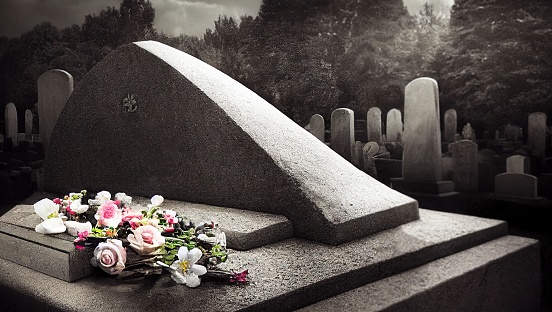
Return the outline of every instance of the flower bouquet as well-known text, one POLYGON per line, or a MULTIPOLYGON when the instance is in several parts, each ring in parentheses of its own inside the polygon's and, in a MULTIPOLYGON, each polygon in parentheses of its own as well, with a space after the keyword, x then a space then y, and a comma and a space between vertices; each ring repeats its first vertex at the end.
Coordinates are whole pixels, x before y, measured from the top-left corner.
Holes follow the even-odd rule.
POLYGON ((111 275, 116 275, 120 278, 125 278, 156 274, 161 274, 164 270, 170 272, 172 278, 176 283, 194 287, 200 286, 201 278, 222 280, 235 284, 247 283, 247 270, 240 272, 224 270, 217 266, 227 260, 226 237, 215 222, 206 222, 196 225, 190 220, 179 215, 174 210, 164 210, 160 207, 164 200, 162 196, 156 195, 151 198, 151 203, 142 209, 134 209, 131 197, 123 193, 117 193, 113 199, 108 191, 98 192, 94 198, 89 198, 88 193, 84 190, 79 193, 72 193, 62 198, 49 199, 45 198, 34 204, 34 211, 44 220, 34 228, 38 233, 53 234, 66 232, 75 237, 74 244, 79 249, 94 247, 94 255, 90 263, 111 275))

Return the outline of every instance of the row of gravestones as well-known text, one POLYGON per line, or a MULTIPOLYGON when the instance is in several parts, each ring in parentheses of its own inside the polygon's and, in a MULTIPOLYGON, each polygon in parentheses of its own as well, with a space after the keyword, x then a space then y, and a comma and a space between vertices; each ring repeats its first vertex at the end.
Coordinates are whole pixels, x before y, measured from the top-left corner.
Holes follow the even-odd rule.
POLYGON ((16 107, 12 102, 5 106, 5 136, 0 136, 0 190, 0 198, 8 198, 12 197, 21 198, 29 195, 36 189, 42 189, 42 181, 43 171, 42 166, 53 129, 61 112, 73 90, 73 77, 65 71, 55 69, 43 73, 38 80, 38 103, 39 135, 33 133, 33 114, 28 109, 25 113, 25 133, 18 133, 18 120, 16 107))

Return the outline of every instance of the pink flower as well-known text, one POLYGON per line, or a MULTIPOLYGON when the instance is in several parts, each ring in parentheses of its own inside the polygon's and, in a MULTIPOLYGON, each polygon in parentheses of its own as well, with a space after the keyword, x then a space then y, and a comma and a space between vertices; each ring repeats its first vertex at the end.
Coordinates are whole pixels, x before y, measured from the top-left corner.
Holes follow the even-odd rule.
POLYGON ((143 255, 147 255, 154 254, 160 246, 161 247, 165 242, 165 239, 157 228, 151 225, 144 225, 132 230, 133 234, 129 234, 127 238, 130 244, 130 245, 138 254, 143 255))
POLYGON ((132 229, 133 230, 134 230, 140 226, 142 225, 142 224, 138 218, 135 217, 133 218, 128 221, 132 229))
POLYGON ((99 243, 94 252, 94 256, 91 260, 92 265, 100 267, 104 271, 109 274, 113 275, 117 275, 121 273, 124 269, 126 260, 126 252, 122 245, 122 241, 114 239, 109 239, 104 243, 99 243))
POLYGON ((90 233, 86 230, 84 231, 76 233, 78 234, 78 238, 77 238, 73 241, 76 242, 85 241, 87 238, 89 234, 90 233))
POLYGON ((164 217, 167 223, 170 224, 174 224, 178 223, 178 219, 176 216, 176 211, 170 210, 165 210, 164 213, 164 217))
POLYGON ((137 212, 128 207, 125 207, 122 212, 122 223, 126 222, 130 222, 132 219, 137 218, 135 219, 140 220, 144 217, 143 216, 141 212, 137 212))
POLYGON ((108 200, 103 203, 98 209, 96 216, 99 225, 103 226, 112 227, 117 227, 121 223, 122 217, 121 211, 118 208, 114 201, 108 200))
POLYGON ((60 198, 56 198, 52 201, 56 204, 61 205, 61 203, 62 203, 60 198))
POLYGON ((247 281, 248 270, 245 270, 241 272, 234 272, 232 277, 231 277, 229 281, 232 283, 246 283, 247 281))

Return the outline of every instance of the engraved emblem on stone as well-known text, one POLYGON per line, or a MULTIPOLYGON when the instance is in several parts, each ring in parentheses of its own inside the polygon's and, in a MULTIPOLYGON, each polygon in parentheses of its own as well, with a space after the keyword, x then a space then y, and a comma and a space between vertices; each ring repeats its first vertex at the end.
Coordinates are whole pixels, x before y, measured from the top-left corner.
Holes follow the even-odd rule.
POLYGON ((126 107, 128 113, 129 112, 133 112, 137 110, 136 98, 134 94, 127 94, 127 95, 123 100, 123 106, 126 107))

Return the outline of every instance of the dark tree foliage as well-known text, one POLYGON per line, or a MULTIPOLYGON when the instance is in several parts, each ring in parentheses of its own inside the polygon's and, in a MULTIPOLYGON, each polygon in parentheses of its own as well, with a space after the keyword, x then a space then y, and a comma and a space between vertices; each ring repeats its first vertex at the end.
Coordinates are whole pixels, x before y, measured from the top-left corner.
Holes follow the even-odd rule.
POLYGON ((451 32, 446 44, 439 52, 433 66, 440 82, 443 111, 450 107, 457 109, 461 123, 469 122, 481 131, 497 129, 508 123, 523 125, 529 113, 539 111, 545 112, 551 117, 552 110, 552 5, 549 1, 539 0, 535 1, 457 0, 451 15, 451 32))

